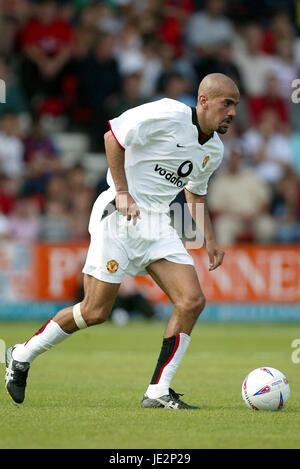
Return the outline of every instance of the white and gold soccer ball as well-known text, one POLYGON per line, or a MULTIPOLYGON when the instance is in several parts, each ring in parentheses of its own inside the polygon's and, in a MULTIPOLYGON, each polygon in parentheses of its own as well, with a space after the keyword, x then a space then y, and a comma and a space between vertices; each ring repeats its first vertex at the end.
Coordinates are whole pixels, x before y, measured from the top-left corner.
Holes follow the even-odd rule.
POLYGON ((277 369, 270 367, 262 367, 254 370, 249 373, 244 380, 242 386, 242 396, 245 403, 250 409, 259 410, 281 410, 286 404, 290 395, 290 387, 287 379, 285 375, 277 369))

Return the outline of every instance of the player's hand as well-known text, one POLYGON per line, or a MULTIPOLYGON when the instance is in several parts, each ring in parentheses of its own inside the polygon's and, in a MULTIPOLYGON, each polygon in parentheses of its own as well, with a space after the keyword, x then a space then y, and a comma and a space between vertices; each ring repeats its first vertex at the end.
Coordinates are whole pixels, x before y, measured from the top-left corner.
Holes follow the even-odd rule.
POLYGON ((210 271, 214 270, 222 264, 225 253, 218 245, 214 240, 212 240, 206 242, 206 250, 208 255, 209 261, 209 271, 210 271))
POLYGON ((133 220, 133 225, 135 225, 137 221, 138 218, 142 218, 140 216, 140 211, 138 206, 132 197, 129 192, 124 192, 120 191, 122 192, 117 192, 116 197, 116 207, 119 213, 126 217, 128 221, 133 220))

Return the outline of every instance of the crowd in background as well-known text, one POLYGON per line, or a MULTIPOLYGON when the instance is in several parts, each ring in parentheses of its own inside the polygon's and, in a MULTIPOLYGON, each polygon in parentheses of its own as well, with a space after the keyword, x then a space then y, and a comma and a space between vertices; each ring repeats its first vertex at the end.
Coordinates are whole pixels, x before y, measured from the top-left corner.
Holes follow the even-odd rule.
POLYGON ((0 78, 6 83, 6 103, 0 103, 0 238, 27 241, 45 241, 88 240, 87 229, 91 206, 103 184, 101 174, 97 183, 90 184, 83 161, 67 168, 54 135, 45 124, 45 116, 58 121, 64 133, 81 133, 88 136, 89 150, 103 158, 103 135, 107 128, 107 120, 130 108, 152 100, 167 97, 181 101, 190 106, 196 105, 197 86, 206 73, 220 72, 231 76, 239 86, 241 97, 235 122, 222 138, 225 150, 224 162, 210 181, 208 199, 217 237, 220 243, 229 244, 238 242, 285 243, 300 242, 300 1, 261 0, 258 5, 256 1, 226 0, 61 0, 15 0, 8 2, 2 1, 2 14, 0 22, 0 78))

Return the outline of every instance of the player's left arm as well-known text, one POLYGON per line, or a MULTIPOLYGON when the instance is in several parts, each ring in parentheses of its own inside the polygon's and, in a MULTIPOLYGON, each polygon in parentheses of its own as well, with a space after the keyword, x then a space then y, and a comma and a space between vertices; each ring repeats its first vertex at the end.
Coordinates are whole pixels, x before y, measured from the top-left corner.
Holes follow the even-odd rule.
POLYGON ((197 228, 202 231, 204 231, 204 237, 206 249, 208 255, 209 261, 209 270, 211 271, 217 268, 222 264, 225 253, 222 248, 218 245, 216 241, 212 224, 207 205, 206 195, 198 195, 191 192, 185 188, 185 195, 191 215, 196 224, 197 228), (200 220, 197 220, 197 212, 196 208, 199 203, 203 204, 204 211, 204 227, 200 220))

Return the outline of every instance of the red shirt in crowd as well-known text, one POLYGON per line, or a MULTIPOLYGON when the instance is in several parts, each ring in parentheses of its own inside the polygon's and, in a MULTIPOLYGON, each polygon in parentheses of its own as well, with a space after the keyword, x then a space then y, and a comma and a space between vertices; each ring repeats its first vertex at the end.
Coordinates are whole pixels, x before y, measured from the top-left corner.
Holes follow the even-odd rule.
POLYGON ((289 110, 287 104, 283 98, 279 97, 272 99, 268 98, 268 96, 262 96, 258 97, 252 97, 248 98, 248 107, 251 121, 255 125, 257 125, 262 115, 265 111, 270 110, 274 111, 277 115, 280 122, 284 123, 288 123, 290 121, 290 117, 289 110))
POLYGON ((73 40, 73 31, 70 25, 62 19, 58 18, 48 24, 44 24, 38 18, 33 18, 26 24, 21 35, 21 47, 24 48, 28 46, 36 46, 40 49, 42 53, 48 56, 54 56, 60 52, 65 46, 69 46, 73 40))

